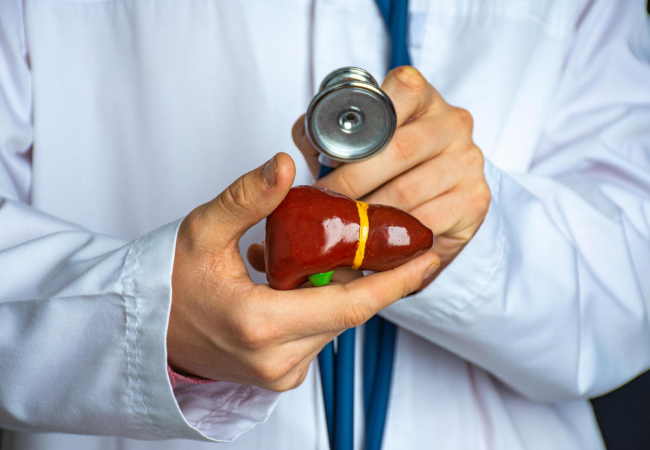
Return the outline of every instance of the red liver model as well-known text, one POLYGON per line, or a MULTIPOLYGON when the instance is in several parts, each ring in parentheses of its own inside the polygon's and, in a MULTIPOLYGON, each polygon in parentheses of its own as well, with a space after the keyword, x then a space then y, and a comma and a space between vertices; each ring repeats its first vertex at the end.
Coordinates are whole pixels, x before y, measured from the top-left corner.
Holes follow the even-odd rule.
MULTIPOLYGON (((293 289, 306 281, 310 275, 327 272, 339 267, 352 267, 355 260, 360 261, 357 251, 360 239, 360 212, 355 201, 336 192, 309 186, 300 186, 291 189, 285 199, 266 220, 266 249, 265 256, 267 279, 272 288, 283 290, 293 289)), ((369 231, 360 270, 384 271, 398 266, 430 249, 433 243, 433 233, 418 220, 404 211, 391 207, 379 205, 369 205, 367 212, 369 231)))

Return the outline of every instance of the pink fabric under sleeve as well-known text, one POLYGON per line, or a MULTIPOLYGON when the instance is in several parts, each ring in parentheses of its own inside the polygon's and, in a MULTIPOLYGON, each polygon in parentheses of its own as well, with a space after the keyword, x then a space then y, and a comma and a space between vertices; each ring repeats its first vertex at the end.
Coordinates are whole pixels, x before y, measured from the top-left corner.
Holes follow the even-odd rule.
POLYGON ((168 374, 172 387, 175 387, 178 382, 181 382, 191 384, 203 384, 216 382, 218 380, 212 380, 194 376, 184 375, 176 372, 167 364, 167 370, 168 374))

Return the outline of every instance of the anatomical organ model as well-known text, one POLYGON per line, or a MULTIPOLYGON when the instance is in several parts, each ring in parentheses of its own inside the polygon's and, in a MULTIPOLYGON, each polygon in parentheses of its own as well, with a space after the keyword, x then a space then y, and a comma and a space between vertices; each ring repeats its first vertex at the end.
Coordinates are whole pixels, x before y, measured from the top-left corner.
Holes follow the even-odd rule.
POLYGON ((433 232, 416 219, 402 210, 388 206, 367 204, 326 189, 308 186, 299 186, 291 189, 285 199, 267 219, 266 225, 265 256, 267 279, 272 288, 283 290, 293 289, 306 281, 311 275, 325 274, 339 267, 350 267, 361 270, 384 271, 398 266, 430 249, 433 244, 433 232))

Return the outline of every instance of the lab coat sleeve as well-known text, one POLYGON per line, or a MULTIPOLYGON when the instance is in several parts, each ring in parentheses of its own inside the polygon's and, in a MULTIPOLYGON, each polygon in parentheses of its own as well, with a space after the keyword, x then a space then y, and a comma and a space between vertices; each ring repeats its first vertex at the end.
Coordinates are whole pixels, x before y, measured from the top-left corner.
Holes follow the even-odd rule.
POLYGON ((29 207, 32 140, 30 74, 22 24, 22 3, 16 0, 3 0, 0 4, 0 427, 24 431, 112 435, 143 439, 173 438, 231 440, 268 416, 277 401, 277 394, 253 387, 227 383, 214 383, 215 387, 187 387, 176 398, 167 373, 166 334, 171 301, 171 276, 177 231, 180 221, 173 222, 130 242, 93 233, 29 207))
POLYGON ((604 0, 593 2, 582 18, 529 174, 508 175, 487 160, 484 171, 493 196, 487 217, 472 240, 432 284, 413 297, 400 301, 382 313, 390 320, 481 367, 524 396, 537 401, 554 402, 599 395, 616 388, 650 367, 650 332, 648 309, 650 302, 650 24, 642 1, 613 2, 604 0))

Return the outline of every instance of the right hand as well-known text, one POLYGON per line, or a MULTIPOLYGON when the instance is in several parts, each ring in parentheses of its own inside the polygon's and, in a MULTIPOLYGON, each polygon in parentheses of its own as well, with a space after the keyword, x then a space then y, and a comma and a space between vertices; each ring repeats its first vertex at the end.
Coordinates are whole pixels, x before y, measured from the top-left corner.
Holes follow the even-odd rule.
POLYGON ((289 291, 277 291, 264 284, 254 284, 239 253, 238 242, 246 230, 266 217, 279 205, 290 189, 295 175, 295 164, 287 154, 279 153, 266 164, 242 176, 213 200, 193 210, 182 222, 178 234, 172 280, 173 294, 167 339, 168 361, 176 371, 206 378, 252 385, 275 391, 284 391, 297 387, 306 377, 309 365, 325 345, 346 329, 360 325, 379 311, 417 289, 426 275, 430 276, 440 264, 438 255, 429 252, 393 270, 360 278, 347 283, 289 291))

